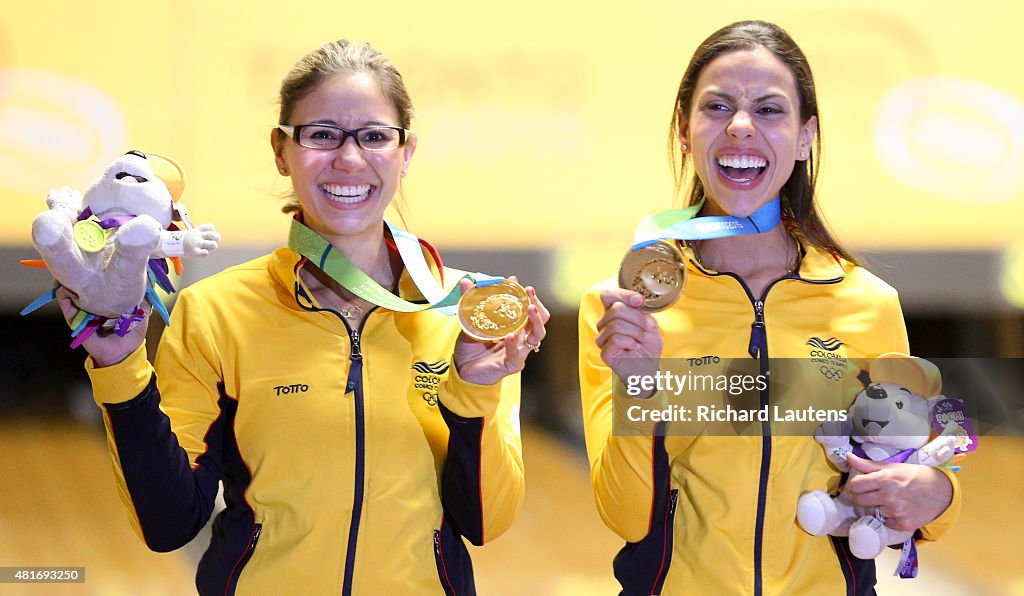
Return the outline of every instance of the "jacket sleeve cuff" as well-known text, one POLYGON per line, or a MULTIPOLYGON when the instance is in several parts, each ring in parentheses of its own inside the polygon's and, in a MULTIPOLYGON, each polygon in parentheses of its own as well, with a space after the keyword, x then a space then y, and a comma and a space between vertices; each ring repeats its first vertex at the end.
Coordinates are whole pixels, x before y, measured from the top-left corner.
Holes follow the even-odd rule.
POLYGON ((450 366, 448 378, 439 392, 439 399, 449 411, 463 418, 478 418, 492 416, 496 411, 500 401, 502 381, 491 385, 478 385, 462 379, 459 374, 456 366, 450 366))
POLYGON ((101 407, 105 404, 110 404, 127 402, 141 394, 147 388, 153 373, 153 369, 147 358, 147 352, 145 342, 131 354, 122 361, 114 365, 100 368, 96 367, 91 357, 87 358, 85 366, 92 383, 94 400, 101 407))
POLYGON ((953 525, 959 516, 961 508, 961 490, 957 476, 952 470, 944 467, 937 468, 948 477, 953 489, 953 493, 951 502, 947 509, 934 520, 921 529, 922 538, 925 540, 936 540, 948 531, 953 525))

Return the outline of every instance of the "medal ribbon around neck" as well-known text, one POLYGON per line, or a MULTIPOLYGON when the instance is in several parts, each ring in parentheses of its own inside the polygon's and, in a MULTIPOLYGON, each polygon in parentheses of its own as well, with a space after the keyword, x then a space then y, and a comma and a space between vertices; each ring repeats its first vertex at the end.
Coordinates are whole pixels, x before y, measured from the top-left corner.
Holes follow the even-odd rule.
POLYGON ((458 315, 460 325, 465 333, 478 341, 497 341, 509 334, 517 333, 528 323, 527 310, 530 300, 525 290, 517 283, 505 279, 480 273, 464 275, 462 279, 468 279, 475 285, 463 295, 458 284, 450 291, 446 291, 430 272, 419 241, 414 235, 384 222, 390 231, 406 270, 427 303, 417 305, 393 294, 370 277, 317 233, 293 218, 288 246, 306 258, 349 291, 370 303, 397 312, 418 312, 433 309, 444 315, 458 315))
MULTIPOLYGON (((290 232, 288 246, 307 259, 352 293, 366 301, 389 310, 400 312, 417 312, 433 309, 450 316, 455 314, 455 308, 462 295, 457 283, 451 291, 446 291, 431 273, 422 252, 418 238, 414 235, 385 222, 393 236, 404 266, 428 304, 416 304, 403 299, 391 293, 359 268, 315 231, 293 218, 290 232)), ((462 277, 469 279, 479 288, 503 282, 504 278, 477 273, 473 275, 467 274, 462 277)))
POLYGON ((427 300, 427 304, 415 304, 392 294, 337 250, 321 236, 297 219, 293 219, 287 245, 328 274, 345 289, 370 303, 399 312, 418 312, 431 309, 450 316, 458 313, 460 325, 469 336, 480 341, 497 341, 511 333, 517 333, 526 325, 529 297, 521 285, 483 273, 467 273, 462 277, 475 285, 463 294, 458 284, 450 291, 445 291, 431 273, 418 239, 411 233, 383 221, 390 231, 402 262, 420 293, 427 300))
POLYGON ((636 229, 631 249, 624 258, 619 271, 619 286, 640 293, 645 302, 640 308, 649 312, 656 312, 672 306, 681 294, 686 282, 686 269, 682 253, 672 240, 702 240, 744 234, 762 233, 774 229, 781 220, 780 198, 776 197, 747 217, 723 216, 694 217, 705 203, 703 199, 696 204, 683 209, 665 211, 643 219, 636 229))
POLYGON ((667 210, 648 217, 641 221, 635 232, 632 246, 632 250, 643 248, 665 239, 690 240, 703 240, 738 235, 762 233, 774 229, 781 220, 780 198, 776 197, 759 208, 748 217, 724 216, 712 216, 694 217, 704 204, 703 198, 696 204, 683 209, 667 210))

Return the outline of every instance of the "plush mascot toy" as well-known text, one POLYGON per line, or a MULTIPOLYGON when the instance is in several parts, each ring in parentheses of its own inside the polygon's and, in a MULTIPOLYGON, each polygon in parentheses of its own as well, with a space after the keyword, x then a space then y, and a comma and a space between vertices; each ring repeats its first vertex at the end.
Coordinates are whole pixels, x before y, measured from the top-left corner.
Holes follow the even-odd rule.
MULTIPOLYGON (((857 396, 848 411, 845 422, 825 422, 815 433, 816 440, 824 446, 828 458, 840 471, 849 472, 852 477, 859 473, 845 460, 848 452, 878 462, 900 462, 933 466, 945 465, 957 454, 973 450, 976 440, 960 401, 940 396, 941 379, 938 369, 929 361, 900 354, 886 354, 874 361, 868 370, 872 383, 857 396)), ((845 488, 835 498, 822 490, 809 491, 798 498, 797 519, 803 529, 813 535, 849 536, 850 551, 860 559, 876 558, 887 545, 904 544, 904 557, 898 570, 902 577, 913 577, 916 573, 916 551, 911 554, 914 532, 892 530, 877 512, 877 508, 861 508, 855 505, 853 497, 845 488)))
MULTIPOLYGON (((174 292, 166 259, 171 259, 179 275, 181 271, 180 256, 205 257, 218 246, 219 236, 211 223, 193 227, 184 208, 178 201, 184 187, 184 172, 173 159, 131 150, 114 161, 84 195, 66 188, 50 192, 47 197, 48 210, 40 213, 33 222, 31 240, 58 283, 76 293, 75 304, 81 311, 72 324, 73 348, 98 330, 107 329, 123 336, 144 316, 147 302, 167 320, 166 310, 153 288, 154 284, 169 293, 174 292), (185 226, 181 230, 172 221, 176 219, 185 226)), ((56 287, 21 312, 25 315, 55 298, 56 287)))

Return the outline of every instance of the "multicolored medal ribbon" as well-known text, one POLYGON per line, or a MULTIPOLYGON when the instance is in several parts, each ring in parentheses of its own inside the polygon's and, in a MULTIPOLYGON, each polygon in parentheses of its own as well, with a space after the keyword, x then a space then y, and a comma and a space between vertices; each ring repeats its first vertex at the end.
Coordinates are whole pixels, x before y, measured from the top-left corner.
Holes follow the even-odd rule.
POLYGON ((895 571, 893 575, 896 575, 903 579, 908 579, 917 577, 918 571, 918 558, 915 539, 911 537, 901 545, 901 555, 895 571))
POLYGON ((448 316, 458 313, 463 330, 473 338, 483 341, 495 341, 522 329, 527 321, 528 296, 520 285, 507 279, 479 273, 462 277, 474 282, 474 287, 462 294, 457 283, 450 291, 446 291, 431 273, 422 252, 419 240, 412 234, 385 222, 393 237, 406 270, 427 303, 421 304, 407 301, 390 292, 365 273, 317 233, 294 218, 289 237, 289 247, 303 256, 329 276, 361 299, 386 309, 398 312, 417 312, 434 309, 448 316))
POLYGON ((780 198, 776 197, 747 217, 725 216, 694 217, 704 204, 703 200, 687 208, 664 211, 642 220, 636 229, 631 250, 623 259, 619 273, 619 287, 632 290, 642 295, 646 299, 642 309, 651 312, 657 312, 672 305, 680 296, 685 286, 686 271, 682 253, 673 240, 704 240, 737 235, 763 233, 774 229, 781 220, 780 198))
MULTIPOLYGON (((149 282, 146 286, 142 304, 116 317, 98 315, 80 309, 69 323, 72 329, 70 348, 76 348, 102 328, 110 328, 119 338, 127 335, 133 327, 144 319, 146 312, 143 307, 147 301, 160 315, 166 325, 170 327, 169 312, 153 287, 158 287, 169 295, 176 291, 169 276, 170 269, 165 258, 149 258, 147 264, 146 272, 149 282)), ((102 219, 93 214, 91 208, 86 207, 78 216, 72 228, 73 239, 80 249, 86 252, 95 253, 103 251, 107 245, 107 239, 112 230, 133 219, 133 215, 116 216, 102 219)), ((20 316, 28 315, 56 298, 56 294, 62 283, 45 293, 20 311, 20 316)), ((172 223, 168 229, 177 230, 172 223)), ((22 261, 26 265, 34 262, 22 261)))

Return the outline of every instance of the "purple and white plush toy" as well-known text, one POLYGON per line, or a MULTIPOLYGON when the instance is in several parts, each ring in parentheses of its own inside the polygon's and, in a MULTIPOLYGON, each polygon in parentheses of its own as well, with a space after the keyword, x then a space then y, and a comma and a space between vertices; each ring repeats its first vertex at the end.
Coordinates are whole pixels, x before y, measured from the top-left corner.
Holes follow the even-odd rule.
MULTIPOLYGON (((929 361, 901 354, 886 354, 873 362, 869 370, 872 383, 858 395, 848 410, 845 422, 825 422, 815 433, 815 439, 825 447, 827 457, 840 471, 849 472, 851 478, 860 473, 849 465, 845 456, 851 452, 860 457, 878 462, 897 462, 935 466, 949 462, 966 439, 965 431, 956 421, 950 420, 940 427, 941 431, 933 440, 933 413, 936 405, 952 401, 941 395, 941 377, 937 368, 929 361)), ((905 550, 913 548, 913 532, 895 530, 887 526, 875 507, 861 508, 856 505, 852 494, 845 488, 834 497, 822 490, 807 491, 798 500, 797 521, 804 530, 813 535, 849 536, 850 551, 859 559, 876 558, 887 545, 904 544, 905 550)), ((916 565, 916 557, 907 565, 916 565)))
MULTIPOLYGON (((204 257, 217 248, 220 237, 211 223, 192 228, 184 207, 177 201, 184 187, 184 172, 174 159, 131 151, 116 159, 83 195, 66 187, 50 192, 47 197, 48 209, 34 219, 32 229, 33 244, 56 280, 76 294, 75 305, 86 314, 73 321, 75 346, 100 328, 109 328, 122 336, 141 318, 147 301, 164 315, 163 305, 153 291, 154 283, 169 292, 174 292, 165 258, 204 257), (172 222, 177 219, 185 225, 181 230, 172 222)), ((54 297, 53 291, 25 309, 25 315, 54 297)))

